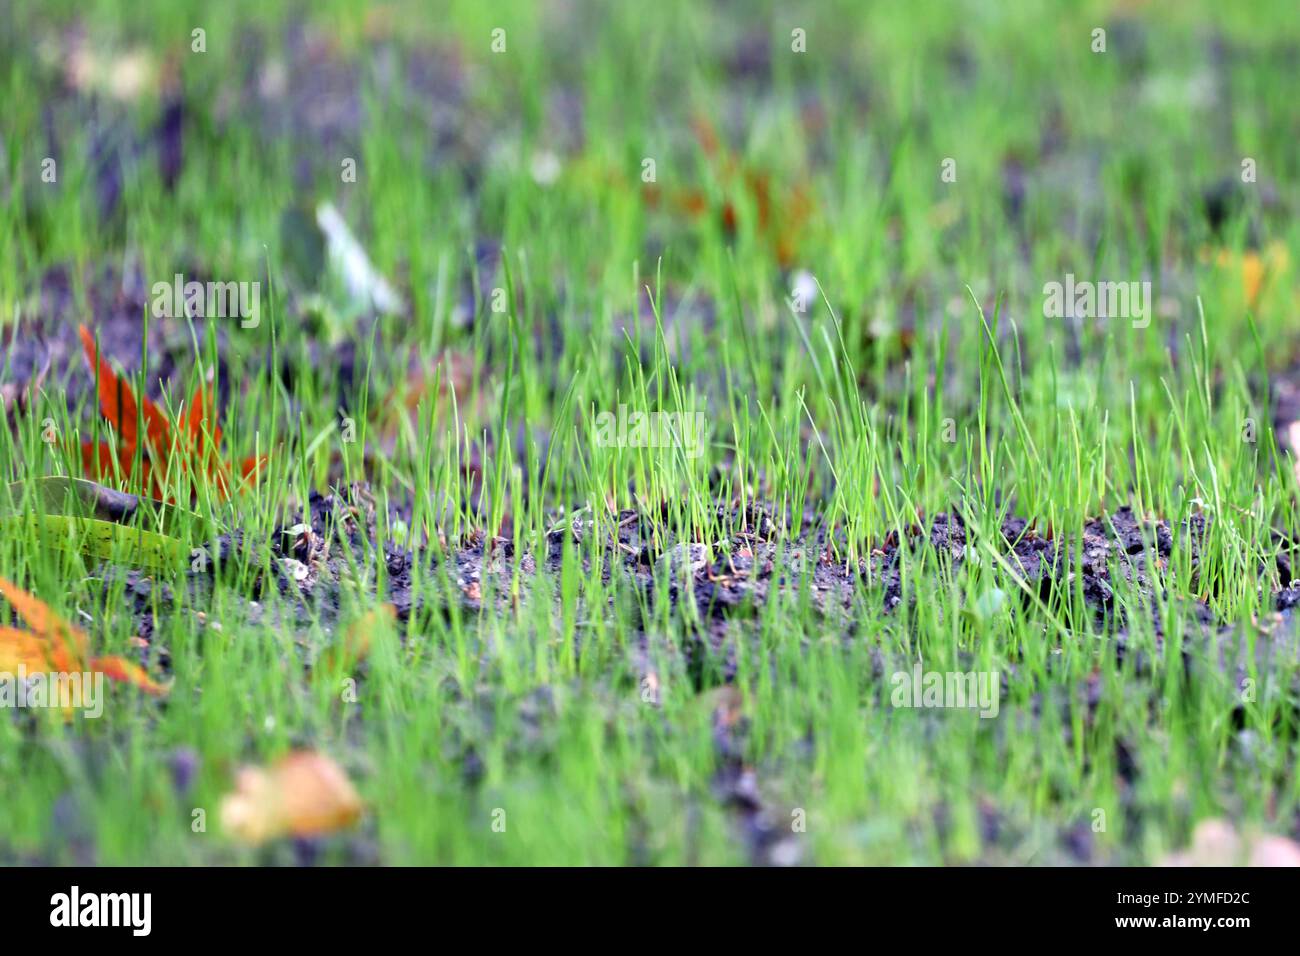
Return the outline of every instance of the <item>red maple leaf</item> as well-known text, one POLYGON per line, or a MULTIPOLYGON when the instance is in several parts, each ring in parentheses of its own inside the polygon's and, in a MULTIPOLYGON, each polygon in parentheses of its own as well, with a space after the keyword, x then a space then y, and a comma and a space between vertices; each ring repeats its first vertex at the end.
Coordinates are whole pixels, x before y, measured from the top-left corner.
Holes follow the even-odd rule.
MULTIPOLYGON (((160 483, 157 473, 175 462, 184 476, 206 476, 222 500, 230 495, 230 467, 217 456, 223 430, 216 418, 211 382, 198 385, 179 421, 175 424, 145 395, 138 400, 131 387, 114 372, 107 361, 100 356, 93 334, 82 324, 78 329, 87 361, 98 382, 99 411, 115 432, 117 444, 82 442, 83 466, 90 477, 99 480, 116 472, 128 480, 138 476, 140 487, 154 498, 162 498, 166 475, 160 483), (141 422, 144 426, 143 440, 138 432, 141 422), (133 474, 139 463, 140 475, 133 474)), ((241 488, 264 468, 266 456, 245 458, 240 464, 241 488)))

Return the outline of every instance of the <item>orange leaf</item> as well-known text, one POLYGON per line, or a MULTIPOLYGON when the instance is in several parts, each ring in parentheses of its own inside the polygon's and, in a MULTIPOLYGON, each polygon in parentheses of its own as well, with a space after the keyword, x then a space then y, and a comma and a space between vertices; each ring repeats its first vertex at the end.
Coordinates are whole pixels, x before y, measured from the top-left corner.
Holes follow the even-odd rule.
POLYGON ((223 827, 237 839, 254 845, 285 835, 305 836, 333 831, 353 824, 361 815, 363 803, 342 769, 329 757, 313 751, 297 751, 287 755, 269 768, 249 767, 240 771, 236 778, 234 791, 223 798, 220 811, 223 827))
MULTIPOLYGON (((99 357, 93 338, 84 325, 79 328, 88 363, 98 371, 101 412, 118 433, 119 446, 116 452, 117 470, 113 468, 113 449, 104 443, 97 450, 89 443, 83 443, 82 457, 87 474, 94 478, 117 475, 129 480, 135 470, 137 443, 137 405, 133 390, 113 373, 107 362, 99 357)), ((170 431, 165 418, 153 403, 145 397, 142 413, 146 422, 148 442, 156 448, 170 440, 170 431)), ((153 482, 147 451, 141 458, 140 487, 148 494, 158 498, 160 491, 153 482)))
POLYGON ((123 448, 134 449, 138 442, 137 417, 142 413, 149 442, 158 450, 166 450, 170 445, 170 427, 165 416, 147 396, 143 397, 142 404, 138 409, 136 397, 131 387, 114 373, 107 361, 100 356, 93 335, 85 325, 80 325, 79 332, 86 357, 93 373, 97 370, 99 396, 102 416, 118 431, 123 448))
POLYGON ((29 673, 48 672, 52 666, 49 657, 50 647, 48 643, 33 634, 9 627, 0 627, 0 672, 13 673, 22 668, 29 673))
MULTIPOLYGON (((63 653, 59 651, 47 641, 33 634, 8 627, 0 627, 0 672, 7 675, 22 674, 28 677, 37 674, 72 674, 79 671, 79 667, 63 653)), ((76 712, 69 698, 62 708, 64 719, 71 720, 76 712)))
POLYGON ((703 191, 696 189, 680 190, 676 198, 679 206, 684 213, 693 217, 697 217, 707 212, 708 208, 708 201, 703 191))
MULTIPOLYGON (((146 493, 155 498, 162 498, 162 487, 155 479, 151 465, 165 459, 168 464, 174 462, 180 476, 207 475, 223 500, 230 492, 229 466, 218 458, 217 451, 223 432, 214 415, 215 404, 212 385, 201 381, 181 418, 174 427, 153 402, 143 396, 140 406, 131 388, 114 373, 108 363, 100 356, 92 333, 83 325, 78 328, 87 360, 98 376, 101 413, 116 430, 119 442, 116 454, 118 469, 124 477, 133 477, 137 451, 141 453, 139 483, 146 493), (136 418, 142 414, 147 424, 147 447, 139 450, 136 418)), ((83 464, 87 473, 94 479, 113 474, 114 452, 110 445, 85 443, 82 450, 83 464)), ((242 465, 244 478, 261 467, 266 458, 246 460, 242 465)))
MULTIPOLYGON (((48 672, 65 673, 80 672, 88 651, 88 640, 85 633, 62 619, 43 602, 0 577, 0 591, 31 629, 31 633, 0 626, 0 670, 14 670, 20 663, 30 672, 48 672), (68 649, 64 636, 71 638, 77 649, 75 654, 68 649)), ((154 695, 166 693, 167 688, 154 682, 142 668, 119 657, 110 656, 91 659, 88 666, 89 671, 102 673, 111 679, 128 683, 154 695)))
MULTIPOLYGON (((268 460, 267 456, 250 456, 240 463, 241 478, 237 490, 242 491, 255 482, 258 476, 263 473, 268 460)), ((230 491, 230 480, 228 470, 224 463, 217 461, 209 473, 217 488, 219 498, 224 499, 229 497, 230 491)))
POLYGON ((707 156, 712 157, 719 153, 720 141, 716 129, 710 120, 701 114, 695 114, 691 120, 691 125, 697 141, 707 156))
POLYGON ((108 678, 133 685, 150 694, 160 696, 167 693, 168 687, 154 682, 144 669, 118 656, 107 656, 92 659, 89 663, 89 671, 103 674, 108 678))
POLYGON ((5 597, 37 637, 51 641, 54 645, 53 653, 61 657, 71 659, 64 638, 71 638, 81 656, 85 655, 88 644, 85 633, 62 619, 43 602, 4 578, 0 578, 0 594, 5 597))
MULTIPOLYGON (((82 447, 83 468, 87 476, 94 480, 101 482, 121 476, 123 484, 129 484, 135 465, 134 451, 122 448, 115 451, 108 443, 100 442, 97 448, 90 442, 83 442, 82 447)), ((139 484, 144 493, 156 499, 161 497, 161 489, 153 480, 152 468, 148 457, 142 457, 140 463, 139 484)))
POLYGON ((205 389, 201 383, 193 393, 187 406, 182 422, 183 429, 196 443, 202 433, 202 426, 206 418, 205 403, 205 389))
MULTIPOLYGON (((776 188, 769 173, 745 165, 738 155, 723 143, 714 125, 705 116, 697 115, 690 120, 694 135, 723 193, 718 212, 723 230, 729 237, 737 234, 740 221, 736 200, 742 190, 752 199, 754 214, 752 232, 769 246, 782 266, 789 267, 796 259, 803 229, 813 209, 807 190, 800 183, 788 188, 776 188)), ((710 205, 704 192, 697 189, 680 189, 670 195, 674 209, 693 219, 709 211, 710 205)), ((647 186, 643 191, 646 204, 652 207, 659 204, 660 194, 647 186)))
POLYGON ((182 424, 191 439, 192 446, 196 451, 201 453, 205 443, 204 426, 207 425, 207 438, 214 448, 220 444, 222 433, 220 425, 212 416, 215 408, 211 385, 201 383, 193 393, 182 424))

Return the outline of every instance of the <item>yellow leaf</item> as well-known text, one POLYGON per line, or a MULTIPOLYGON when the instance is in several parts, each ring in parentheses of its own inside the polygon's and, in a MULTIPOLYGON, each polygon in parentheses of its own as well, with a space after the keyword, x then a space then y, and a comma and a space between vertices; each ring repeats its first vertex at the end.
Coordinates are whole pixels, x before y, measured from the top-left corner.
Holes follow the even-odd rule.
POLYGON ((99 673, 113 680, 131 684, 150 694, 157 696, 165 695, 169 689, 169 685, 161 685, 153 681, 144 669, 118 656, 92 658, 88 665, 90 672, 99 673))
POLYGON ((385 633, 396 618, 396 610, 392 604, 384 604, 367 611, 348 626, 340 643, 326 653, 323 662, 325 671, 334 673, 354 667, 366 658, 373 644, 373 638, 376 632, 385 633))
POLYGON ((50 649, 48 643, 30 633, 7 627, 0 627, 0 673, 16 673, 21 668, 30 673, 46 672, 52 668, 48 654, 50 649))
POLYGON ((85 633, 61 618, 43 602, 4 578, 0 578, 0 594, 5 597, 38 638, 48 641, 52 648, 49 653, 52 660, 58 664, 71 663, 72 656, 63 638, 70 638, 79 654, 84 656, 88 643, 85 633))
POLYGON ((65 621, 42 601, 4 578, 0 578, 0 591, 32 630, 28 632, 0 626, 0 671, 16 671, 20 663, 29 673, 73 673, 85 671, 100 673, 113 680, 129 683, 155 695, 165 694, 169 688, 153 682, 142 668, 120 657, 108 656, 88 660, 88 638, 84 632, 65 621), (69 649, 64 637, 72 639, 76 651, 69 649))
POLYGON ((270 767, 246 767, 237 774, 234 791, 223 798, 220 811, 223 828, 239 841, 254 845, 286 835, 305 836, 329 832, 354 824, 362 812, 361 800, 343 770, 329 757, 313 751, 296 751, 287 755, 270 767))
POLYGON ((1266 292, 1273 279, 1286 272, 1289 266, 1289 258, 1286 247, 1276 241, 1261 251, 1247 250, 1239 255, 1228 249, 1219 249, 1213 260, 1219 268, 1229 272, 1240 271, 1243 296, 1247 308, 1256 309, 1262 294, 1266 292))

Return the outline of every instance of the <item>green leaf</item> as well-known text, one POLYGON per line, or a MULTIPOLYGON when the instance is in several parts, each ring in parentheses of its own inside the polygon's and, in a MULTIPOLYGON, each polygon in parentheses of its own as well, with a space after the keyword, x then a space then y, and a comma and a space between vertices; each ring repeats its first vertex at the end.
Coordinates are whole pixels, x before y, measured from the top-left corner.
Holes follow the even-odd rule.
POLYGON ((61 476, 48 476, 10 483, 0 495, 0 516, 29 514, 36 512, 74 516, 132 525, 167 535, 186 537, 193 535, 196 530, 206 537, 215 530, 211 523, 194 513, 167 503, 115 490, 88 480, 61 476))
POLYGON ((118 562, 161 571, 181 570, 187 565, 189 550, 186 542, 197 535, 206 539, 216 532, 213 524, 198 515, 166 503, 121 492, 87 480, 60 476, 50 476, 12 483, 0 488, 0 532, 6 537, 23 536, 37 540, 44 547, 81 554, 92 559, 118 562))
POLYGON ((88 558, 132 565, 159 571, 179 571, 187 565, 188 551, 184 543, 177 538, 110 521, 57 514, 31 513, 0 518, 0 534, 11 539, 17 536, 33 538, 44 548, 82 554, 88 558))

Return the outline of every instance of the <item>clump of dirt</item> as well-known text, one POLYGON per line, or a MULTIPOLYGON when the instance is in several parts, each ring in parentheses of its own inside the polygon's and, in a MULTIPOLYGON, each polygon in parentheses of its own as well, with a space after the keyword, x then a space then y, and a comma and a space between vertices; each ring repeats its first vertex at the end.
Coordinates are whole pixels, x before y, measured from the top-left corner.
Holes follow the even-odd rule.
MULTIPOLYGON (((1177 542, 1190 550, 1188 558, 1193 568, 1199 564, 1199 547, 1205 533, 1207 519, 1202 515, 1191 516, 1176 533, 1164 519, 1141 520, 1128 505, 1108 515, 1087 521, 1077 534, 1061 534, 1052 529, 1042 531, 1022 517, 1008 516, 1001 521, 998 540, 985 542, 1035 595, 1045 603, 1076 587, 1101 621, 1123 626, 1124 622, 1114 599, 1117 576, 1134 586, 1142 596, 1151 596, 1159 586, 1151 575, 1166 568, 1177 542)), ((928 548, 955 568, 965 560, 976 542, 961 513, 936 513, 927 530, 913 524, 901 544, 893 533, 873 555, 873 574, 883 582, 885 611, 891 611, 903 601, 901 563, 908 557, 916 557, 921 548, 928 548)))
MULTIPOLYGON (((916 599, 904 589, 904 565, 928 552, 942 568, 954 573, 977 549, 994 552, 1023 585, 1018 590, 1028 611, 1037 601, 1066 607, 1076 592, 1095 616, 1094 624, 1122 634, 1128 622, 1115 594, 1120 583, 1144 599, 1170 599, 1160 576, 1177 549, 1188 549, 1187 559, 1195 572, 1208 519, 1196 514, 1176 529, 1163 520, 1140 518, 1128 507, 1089 521, 1074 535, 1040 529, 1022 517, 1005 517, 994 540, 980 542, 959 511, 937 513, 927 524, 891 534, 865 557, 846 561, 844 544, 816 531, 785 539, 770 509, 756 508, 744 517, 746 530, 721 543, 665 539, 658 515, 630 510, 618 514, 613 533, 603 541, 607 582, 618 575, 643 594, 649 607, 665 596, 673 608, 699 622, 700 639, 710 653, 722 650, 732 632, 778 591, 807 588, 814 610, 824 615, 848 611, 879 594, 881 614, 890 615, 905 601, 916 599)), ((250 542, 237 531, 218 539, 211 566, 189 572, 192 588, 233 562, 256 570, 246 584, 251 599, 261 598, 270 587, 315 620, 330 622, 337 614, 343 590, 383 579, 382 594, 404 621, 455 592, 465 611, 500 611, 518 590, 526 594, 536 574, 559 572, 566 538, 582 545, 595 527, 578 516, 548 536, 545 555, 514 555, 511 540, 479 533, 435 548, 426 542, 403 548, 378 529, 402 524, 401 514, 379 515, 369 486, 361 483, 310 497, 305 513, 287 519, 267 542, 250 542), (444 589, 413 595, 412 572, 418 566, 450 575, 444 589)), ((1274 596, 1280 610, 1300 604, 1300 591, 1279 563, 1279 575, 1286 583, 1274 596)), ((1204 599, 1186 596, 1193 617, 1206 625, 1214 619, 1204 599)))

